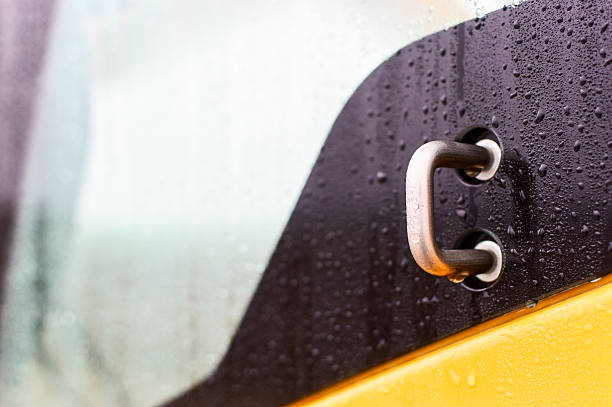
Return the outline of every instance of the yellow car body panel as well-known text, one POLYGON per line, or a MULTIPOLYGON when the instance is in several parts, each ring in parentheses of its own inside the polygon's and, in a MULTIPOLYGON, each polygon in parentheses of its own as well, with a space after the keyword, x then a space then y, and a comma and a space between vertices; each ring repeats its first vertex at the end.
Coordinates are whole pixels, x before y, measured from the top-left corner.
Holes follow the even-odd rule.
POLYGON ((293 406, 326 407, 356 406, 365 407, 383 406, 387 407, 424 406, 612 406, 612 278, 608 277, 597 282, 585 284, 542 301, 536 306, 515 311, 443 340, 293 404, 293 406))

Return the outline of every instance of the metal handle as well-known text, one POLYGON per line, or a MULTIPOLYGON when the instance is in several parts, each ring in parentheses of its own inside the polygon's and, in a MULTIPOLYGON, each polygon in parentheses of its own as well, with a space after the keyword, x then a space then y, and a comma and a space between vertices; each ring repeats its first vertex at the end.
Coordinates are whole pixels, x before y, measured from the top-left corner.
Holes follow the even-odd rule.
MULTIPOLYGON (((410 161, 406 175, 406 207, 408 240, 412 254, 418 265, 428 273, 439 276, 445 276, 454 282, 460 282, 470 275, 486 272, 493 266, 495 260, 488 251, 474 249, 446 250, 438 248, 435 240, 434 229, 434 190, 433 183, 434 171, 440 167, 456 168, 463 169, 470 173, 492 172, 494 174, 499 162, 500 155, 491 151, 491 145, 486 143, 482 146, 456 142, 433 141, 423 145, 415 152, 410 161)), ((496 142, 486 140, 492 143, 499 149, 496 142)))

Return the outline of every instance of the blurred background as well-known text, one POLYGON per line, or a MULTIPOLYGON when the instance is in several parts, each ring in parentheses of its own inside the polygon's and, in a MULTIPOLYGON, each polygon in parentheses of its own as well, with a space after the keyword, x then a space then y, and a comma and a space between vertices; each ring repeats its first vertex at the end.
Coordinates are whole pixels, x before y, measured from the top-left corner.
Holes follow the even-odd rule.
MULTIPOLYGON (((17 56, 27 44, 28 30, 40 20, 48 24, 41 41, 45 45, 36 79, 20 177, 16 221, 5 271, 0 343, 0 406, 152 406, 160 404, 206 378, 219 362, 246 307, 328 132, 350 94, 373 69, 396 50, 428 34, 513 3, 501 0, 264 0, 260 1, 178 0, 26 0, 0 0, 0 69, 19 71, 24 68, 17 56)), ((11 89, 23 92, 23 86, 13 83, 11 89)))

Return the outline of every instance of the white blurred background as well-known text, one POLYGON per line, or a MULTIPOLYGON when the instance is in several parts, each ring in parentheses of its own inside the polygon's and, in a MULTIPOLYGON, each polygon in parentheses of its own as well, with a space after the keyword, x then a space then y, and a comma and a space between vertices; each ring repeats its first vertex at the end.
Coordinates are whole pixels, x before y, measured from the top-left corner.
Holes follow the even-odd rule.
POLYGON ((399 48, 426 35, 499 8, 512 1, 421 0, 235 0, 59 0, 56 10, 40 89, 15 244, 9 272, 0 349, 0 406, 151 406, 159 404, 207 377, 223 354, 235 330, 332 123, 355 88, 380 63, 399 48))

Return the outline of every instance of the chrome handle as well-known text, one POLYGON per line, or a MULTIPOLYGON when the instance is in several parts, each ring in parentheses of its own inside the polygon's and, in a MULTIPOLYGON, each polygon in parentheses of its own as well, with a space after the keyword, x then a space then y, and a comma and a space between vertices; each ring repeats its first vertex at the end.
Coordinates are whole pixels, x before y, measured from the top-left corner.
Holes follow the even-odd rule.
POLYGON ((432 141, 421 146, 414 154, 409 163, 406 175, 406 207, 408 240, 413 257, 420 267, 429 273, 438 276, 445 276, 453 282, 461 282, 469 275, 488 272, 500 262, 489 251, 474 249, 448 250, 438 248, 435 240, 434 229, 434 190, 433 183, 434 171, 440 167, 464 169, 469 174, 483 180, 492 178, 500 163, 501 153, 498 144, 491 140, 482 140, 475 145, 457 142, 432 141))

